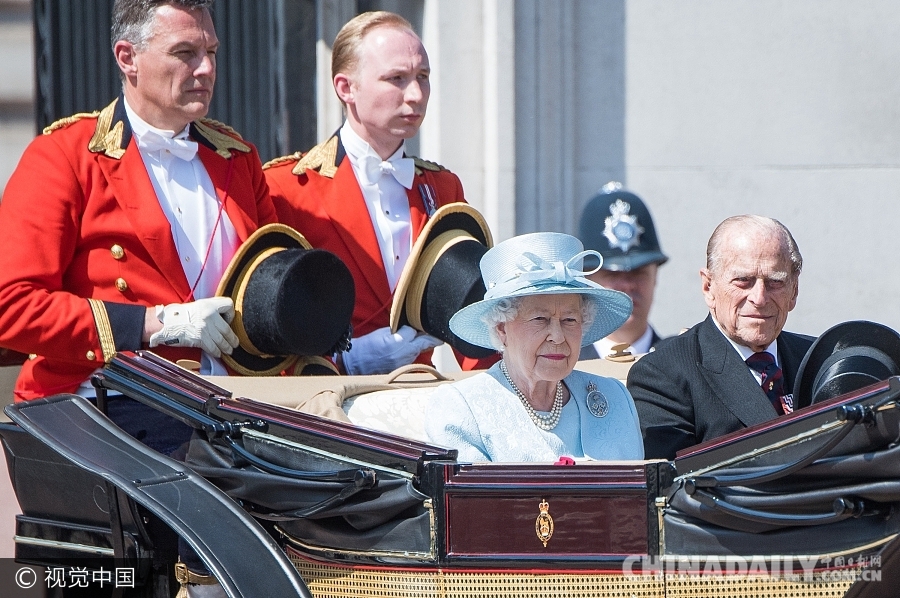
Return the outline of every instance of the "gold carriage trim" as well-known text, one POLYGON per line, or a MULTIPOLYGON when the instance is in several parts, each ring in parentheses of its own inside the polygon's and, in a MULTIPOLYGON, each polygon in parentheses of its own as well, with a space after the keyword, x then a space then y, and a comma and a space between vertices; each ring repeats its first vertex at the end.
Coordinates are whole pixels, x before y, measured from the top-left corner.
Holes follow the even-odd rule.
POLYGON ((319 598, 347 598, 369 595, 385 598, 473 598, 487 596, 494 598, 626 598, 695 598, 699 596, 714 596, 718 598, 759 598, 775 596, 790 596, 794 598, 842 598, 852 582, 849 578, 858 570, 850 569, 838 580, 833 580, 828 571, 817 571, 809 577, 798 577, 749 573, 730 575, 705 575, 670 572, 642 573, 636 568, 632 575, 610 570, 591 572, 574 570, 560 573, 520 571, 485 571, 424 568, 420 569, 408 568, 392 570, 388 567, 351 567, 312 560, 289 550, 288 557, 308 586, 312 594, 319 598))
POLYGON ((543 542, 543 547, 546 547, 554 532, 554 522, 549 513, 549 505, 546 500, 542 500, 539 504, 539 508, 540 512, 535 522, 535 531, 539 541, 543 542))
POLYGON ((108 363, 115 357, 116 351, 114 337, 112 329, 104 303, 100 300, 88 298, 88 301, 91 307, 97 332, 99 337, 104 363, 108 363))

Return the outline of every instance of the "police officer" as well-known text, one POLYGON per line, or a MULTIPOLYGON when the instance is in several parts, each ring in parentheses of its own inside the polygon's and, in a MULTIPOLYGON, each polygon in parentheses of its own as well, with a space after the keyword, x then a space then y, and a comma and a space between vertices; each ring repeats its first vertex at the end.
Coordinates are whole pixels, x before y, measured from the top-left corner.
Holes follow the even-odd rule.
POLYGON ((633 300, 633 312, 625 324, 608 336, 591 345, 582 348, 581 359, 604 357, 614 353, 613 345, 625 344, 631 354, 646 354, 661 339, 648 321, 656 284, 658 267, 669 259, 661 250, 651 215, 645 204, 637 195, 625 190, 620 182, 608 182, 585 206, 580 221, 579 236, 586 250, 597 250, 603 257, 602 269, 591 275, 589 279, 605 287, 625 292, 633 300))

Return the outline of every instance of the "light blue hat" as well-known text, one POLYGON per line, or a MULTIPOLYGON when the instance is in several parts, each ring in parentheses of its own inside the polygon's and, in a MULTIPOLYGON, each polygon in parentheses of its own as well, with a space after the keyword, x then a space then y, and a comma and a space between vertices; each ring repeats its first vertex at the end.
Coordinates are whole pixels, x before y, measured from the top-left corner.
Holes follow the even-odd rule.
POLYGON ((500 300, 542 294, 581 294, 595 301, 599 307, 591 327, 583 331, 582 344, 587 345, 605 337, 623 324, 632 312, 632 301, 627 294, 604 287, 584 278, 600 269, 600 265, 588 272, 582 270, 584 256, 596 256, 602 262, 602 257, 597 251, 584 251, 581 241, 571 235, 549 232, 540 232, 516 236, 500 243, 487 251, 480 261, 480 268, 487 291, 483 300, 469 305, 456 313, 450 320, 449 325, 454 334, 474 345, 491 348, 488 326, 483 319, 500 300))

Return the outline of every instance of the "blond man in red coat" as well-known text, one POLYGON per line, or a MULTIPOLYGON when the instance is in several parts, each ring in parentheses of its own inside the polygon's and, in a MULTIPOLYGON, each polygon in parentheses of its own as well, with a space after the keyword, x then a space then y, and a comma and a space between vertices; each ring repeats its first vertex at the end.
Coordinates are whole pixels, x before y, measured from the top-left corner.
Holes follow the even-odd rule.
POLYGON ((101 111, 66 118, 48 127, 26 150, 6 188, 0 206, 0 345, 33 356, 23 366, 15 391, 17 401, 66 392, 91 393, 88 377, 121 350, 152 349, 170 360, 188 359, 203 363, 204 371, 225 373, 217 359, 238 344, 228 325, 234 309, 230 299, 214 297, 216 286, 235 249, 259 226, 277 220, 255 148, 226 126, 206 119, 215 81, 218 42, 209 11, 211 0, 165 1, 150 5, 134 0, 117 0, 114 10, 113 49, 123 80, 123 93, 101 111))
POLYGON ((413 244, 431 214, 443 204, 466 201, 458 177, 437 164, 406 156, 405 141, 416 134, 424 118, 430 93, 428 57, 421 42, 406 19, 387 11, 358 15, 341 29, 333 45, 332 73, 335 91, 345 107, 346 122, 334 136, 307 152, 273 160, 263 168, 281 221, 303 232, 313 246, 329 250, 340 256, 352 271, 356 287, 356 303, 352 321, 354 336, 351 350, 340 355, 337 362, 347 374, 385 373, 413 361, 429 363, 431 350, 441 341, 405 325, 392 334, 389 325, 392 296, 413 244))

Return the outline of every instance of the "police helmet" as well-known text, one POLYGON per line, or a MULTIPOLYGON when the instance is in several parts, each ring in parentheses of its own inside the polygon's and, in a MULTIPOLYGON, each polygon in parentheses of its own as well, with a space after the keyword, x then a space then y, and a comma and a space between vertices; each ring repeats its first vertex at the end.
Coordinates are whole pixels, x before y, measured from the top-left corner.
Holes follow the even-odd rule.
MULTIPOLYGON (((599 193, 590 199, 582 213, 579 228, 579 236, 586 250, 597 250, 603 257, 602 269, 614 271, 630 271, 652 263, 661 265, 669 259, 661 250, 651 215, 645 204, 637 195, 623 189, 621 183, 611 182, 603 186, 599 193)), ((586 260, 585 267, 591 266, 586 260)))

